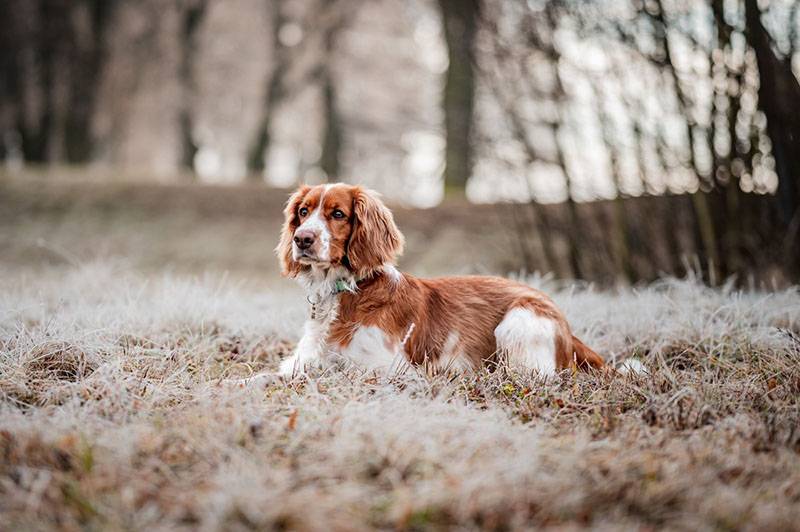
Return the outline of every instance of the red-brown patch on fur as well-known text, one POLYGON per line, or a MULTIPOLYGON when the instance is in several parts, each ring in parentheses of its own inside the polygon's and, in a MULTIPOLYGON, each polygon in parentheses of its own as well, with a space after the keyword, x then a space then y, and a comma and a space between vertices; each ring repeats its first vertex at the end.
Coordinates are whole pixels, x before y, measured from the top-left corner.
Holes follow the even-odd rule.
POLYGON ((352 269, 357 277, 366 277, 385 263, 394 263, 396 259, 402 252, 404 244, 404 238, 395 224, 391 211, 379 200, 375 193, 355 186, 353 193, 354 222, 347 251, 347 255, 352 269))
POLYGON ((572 336, 573 351, 575 355, 574 361, 580 369, 586 369, 592 368, 596 369, 602 369, 605 365, 603 359, 597 353, 587 346, 580 340, 574 336, 572 336))
MULTIPOLYGON (((415 364, 438 361, 449 335, 453 332, 458 334, 457 352, 462 353, 470 364, 476 367, 496 360, 496 343, 494 331, 507 312, 516 307, 525 307, 556 322, 556 365, 559 370, 572 366, 573 360, 573 337, 566 321, 553 302, 543 293, 521 283, 497 277, 471 276, 423 279, 405 274, 397 281, 384 274, 362 285, 357 294, 343 293, 340 297, 339 315, 330 332, 329 341, 343 348, 349 345, 355 330, 360 326, 375 326, 383 330, 389 341, 400 343, 408 333, 413 322, 414 327, 404 346, 409 361, 415 364)), ((596 354, 588 363, 592 366, 602 365, 602 360, 596 354)), ((579 365, 585 358, 581 352, 578 357, 579 365)))
POLYGON ((330 259, 332 264, 340 265, 347 252, 347 244, 351 236, 356 219, 354 214, 355 192, 355 187, 343 186, 333 186, 324 193, 322 209, 323 215, 327 220, 328 230, 331 236, 330 247, 330 259), (345 217, 340 220, 329 217, 336 208, 344 213, 345 217))
POLYGON ((282 227, 281 236, 276 251, 280 262, 282 275, 293 278, 297 276, 302 269, 302 265, 293 260, 292 251, 292 244, 294 233, 299 225, 297 214, 300 205, 308 193, 312 189, 309 186, 303 185, 291 195, 284 210, 284 223, 282 227))

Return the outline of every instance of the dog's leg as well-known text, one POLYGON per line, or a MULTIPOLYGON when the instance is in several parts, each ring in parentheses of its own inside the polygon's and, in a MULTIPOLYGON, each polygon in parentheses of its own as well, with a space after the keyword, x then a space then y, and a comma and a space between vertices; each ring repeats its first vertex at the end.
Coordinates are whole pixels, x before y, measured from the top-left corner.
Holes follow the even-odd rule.
POLYGON ((307 369, 324 367, 326 359, 327 345, 327 337, 329 329, 329 321, 310 319, 305 323, 303 336, 298 343, 292 356, 285 359, 281 362, 278 374, 285 378, 290 378, 305 373, 307 369))
POLYGON ((281 361, 278 372, 263 372, 245 378, 228 381, 227 385, 242 388, 263 388, 281 380, 286 380, 305 374, 306 370, 314 367, 319 368, 323 366, 325 347, 325 336, 321 336, 319 329, 314 325, 320 325, 311 320, 306 323, 304 335, 298 343, 292 355, 281 361))
POLYGON ((277 372, 263 372, 245 378, 226 381, 223 386, 238 388, 258 389, 266 387, 281 380, 287 380, 305 374, 306 370, 312 368, 323 368, 327 359, 327 336, 331 320, 318 320, 310 319, 305 323, 304 332, 292 355, 282 361, 277 372))
POLYGON ((536 370, 541 376, 554 375, 556 371, 556 342, 557 326, 556 322, 549 318, 537 315, 533 310, 523 307, 516 307, 509 310, 495 330, 495 335, 498 351, 504 354, 508 365, 522 370, 536 370))
POLYGON ((245 378, 224 381, 221 383, 223 388, 228 389, 234 388, 262 389, 279 381, 281 377, 277 373, 267 372, 261 372, 245 378))

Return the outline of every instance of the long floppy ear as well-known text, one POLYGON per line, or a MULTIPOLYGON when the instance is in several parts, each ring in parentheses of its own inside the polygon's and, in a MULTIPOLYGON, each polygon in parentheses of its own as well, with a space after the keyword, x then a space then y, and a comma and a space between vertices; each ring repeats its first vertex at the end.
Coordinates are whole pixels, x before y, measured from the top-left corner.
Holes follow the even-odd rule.
POLYGON ((279 243, 275 250, 278 256, 280 262, 282 275, 292 278, 296 277, 302 269, 302 265, 294 260, 292 254, 292 244, 293 238, 297 225, 297 210, 306 194, 312 189, 306 185, 302 185, 298 190, 293 193, 289 199, 284 210, 284 215, 285 219, 283 224, 279 243))
POLYGON ((387 208, 379 198, 376 192, 356 187, 354 194, 354 218, 353 227, 347 251, 347 257, 350 265, 356 276, 363 277, 368 275, 385 263, 395 264, 396 258, 403 252, 404 238, 395 224, 391 211, 387 208))

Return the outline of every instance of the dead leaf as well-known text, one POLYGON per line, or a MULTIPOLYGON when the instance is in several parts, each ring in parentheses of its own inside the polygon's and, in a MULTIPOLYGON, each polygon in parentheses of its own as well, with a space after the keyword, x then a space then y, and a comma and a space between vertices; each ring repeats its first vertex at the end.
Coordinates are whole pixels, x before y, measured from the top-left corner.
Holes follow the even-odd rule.
POLYGON ((287 430, 292 431, 295 429, 297 419, 298 415, 298 412, 299 411, 295 410, 290 414, 287 425, 287 430))

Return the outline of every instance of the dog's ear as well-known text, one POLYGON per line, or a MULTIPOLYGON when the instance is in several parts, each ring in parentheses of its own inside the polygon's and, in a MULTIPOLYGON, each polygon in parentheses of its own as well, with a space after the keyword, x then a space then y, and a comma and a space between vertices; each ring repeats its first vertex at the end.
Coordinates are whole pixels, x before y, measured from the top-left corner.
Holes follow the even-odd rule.
POLYGON ((304 198, 312 188, 306 185, 302 185, 290 197, 284 210, 284 220, 279 243, 275 250, 278 256, 280 262, 282 275, 293 278, 299 274, 303 266, 293 259, 292 250, 292 244, 294 233, 299 224, 297 211, 304 198))
POLYGON ((385 263, 395 264, 396 258, 403 252, 404 238, 395 224, 391 211, 381 201, 377 193, 373 191, 355 187, 353 194, 353 208, 354 216, 353 227, 347 250, 347 258, 351 268, 357 277, 365 277, 385 263))

